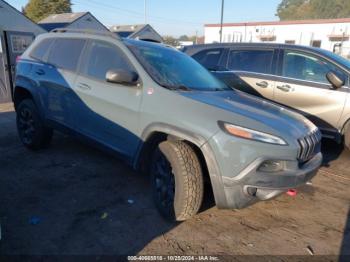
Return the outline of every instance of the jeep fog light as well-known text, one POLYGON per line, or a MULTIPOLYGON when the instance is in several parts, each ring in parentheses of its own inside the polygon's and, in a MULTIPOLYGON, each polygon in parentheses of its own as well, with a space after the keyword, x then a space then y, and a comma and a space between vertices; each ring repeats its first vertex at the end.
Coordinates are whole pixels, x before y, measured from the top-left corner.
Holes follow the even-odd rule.
POLYGON ((265 161, 259 166, 258 171, 265 172, 278 172, 283 170, 284 168, 284 161, 274 160, 269 160, 265 161))

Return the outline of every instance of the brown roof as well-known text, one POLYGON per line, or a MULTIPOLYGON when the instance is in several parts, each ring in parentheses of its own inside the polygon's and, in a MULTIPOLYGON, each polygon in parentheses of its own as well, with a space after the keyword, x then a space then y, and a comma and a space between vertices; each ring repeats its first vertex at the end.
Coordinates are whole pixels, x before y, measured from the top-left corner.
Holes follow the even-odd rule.
MULTIPOLYGON (((281 21, 277 21, 257 22, 235 23, 225 23, 224 22, 223 27, 237 26, 251 26, 272 25, 283 25, 304 24, 318 24, 339 23, 350 23, 350 18, 339 18, 337 19, 323 19, 303 20, 297 20, 281 21)), ((219 24, 205 24, 205 27, 218 27, 221 25, 219 24)))

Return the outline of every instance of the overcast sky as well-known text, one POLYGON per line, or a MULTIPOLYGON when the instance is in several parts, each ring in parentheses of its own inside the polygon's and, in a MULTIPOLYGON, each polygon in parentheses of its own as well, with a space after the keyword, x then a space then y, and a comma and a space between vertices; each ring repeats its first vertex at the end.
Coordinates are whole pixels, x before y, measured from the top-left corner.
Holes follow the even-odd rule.
MULTIPOLYGON (((209 23, 220 23, 221 0, 147 0, 147 22, 151 24, 157 30, 163 35, 169 35, 178 36, 183 34, 194 35, 197 30, 199 35, 204 34, 204 24, 209 23)), ((72 0, 73 7, 73 12, 89 11, 108 27, 114 24, 129 24, 144 23, 144 0, 72 0)), ((225 5, 224 22, 272 21, 278 19, 275 15, 277 6, 282 0, 225 0, 225 5)), ((8 0, 7 2, 20 10, 29 0, 8 0)))

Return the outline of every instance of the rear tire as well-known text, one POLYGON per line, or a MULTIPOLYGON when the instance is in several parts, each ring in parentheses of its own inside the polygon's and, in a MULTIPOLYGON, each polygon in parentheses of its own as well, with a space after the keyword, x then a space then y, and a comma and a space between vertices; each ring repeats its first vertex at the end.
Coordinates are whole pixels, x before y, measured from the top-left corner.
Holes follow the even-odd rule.
POLYGON ((43 122, 35 105, 31 99, 25 99, 18 104, 16 111, 16 120, 18 133, 21 141, 26 147, 33 150, 37 150, 45 147, 51 142, 53 133, 52 129, 45 127, 43 122))
POLYGON ((199 160, 194 150, 187 143, 180 141, 165 141, 159 144, 153 155, 151 170, 152 185, 154 201, 160 213, 167 219, 173 221, 183 221, 189 219, 197 213, 202 203, 204 189, 202 172, 199 160))
POLYGON ((345 130, 344 137, 344 144, 349 151, 350 149, 350 129, 349 127, 345 130))
POLYGON ((350 149, 350 122, 346 124, 344 131, 344 145, 349 151, 350 149))

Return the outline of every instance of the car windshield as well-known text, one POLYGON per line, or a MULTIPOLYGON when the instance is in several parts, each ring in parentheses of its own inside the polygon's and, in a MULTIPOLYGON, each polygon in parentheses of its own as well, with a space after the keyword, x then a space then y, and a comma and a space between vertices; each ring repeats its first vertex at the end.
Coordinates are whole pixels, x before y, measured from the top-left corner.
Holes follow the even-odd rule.
POLYGON ((196 61, 187 55, 172 48, 152 43, 137 41, 137 43, 129 40, 126 44, 151 77, 160 85, 167 88, 177 90, 192 90, 211 91, 232 90, 208 71, 196 61))

